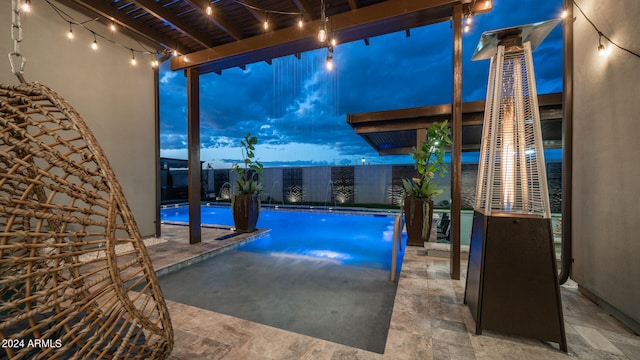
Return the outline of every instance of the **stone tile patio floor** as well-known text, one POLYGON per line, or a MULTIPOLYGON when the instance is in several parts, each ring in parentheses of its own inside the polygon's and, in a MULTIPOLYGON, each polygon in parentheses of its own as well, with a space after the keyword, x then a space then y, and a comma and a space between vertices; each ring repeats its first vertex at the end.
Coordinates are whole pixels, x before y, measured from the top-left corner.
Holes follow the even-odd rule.
MULTIPOLYGON (((559 351, 557 344, 503 335, 486 331, 480 336, 474 335, 475 323, 467 306, 463 304, 466 267, 466 261, 461 264, 462 280, 451 280, 449 276, 449 259, 429 256, 421 248, 409 247, 405 257, 384 354, 370 352, 174 302, 167 301, 175 336, 174 349, 169 358, 174 360, 217 359, 262 359, 266 360, 297 359, 546 359, 640 359, 640 337, 581 294, 575 283, 570 281, 561 286, 562 300, 569 355, 559 351)), ((203 229, 201 244, 188 245, 188 227, 163 224, 162 231, 164 242, 147 247, 156 271, 183 265, 190 259, 205 256, 213 251, 243 241, 257 234, 233 236, 229 229, 203 229), (223 241, 214 239, 231 236, 223 241)))

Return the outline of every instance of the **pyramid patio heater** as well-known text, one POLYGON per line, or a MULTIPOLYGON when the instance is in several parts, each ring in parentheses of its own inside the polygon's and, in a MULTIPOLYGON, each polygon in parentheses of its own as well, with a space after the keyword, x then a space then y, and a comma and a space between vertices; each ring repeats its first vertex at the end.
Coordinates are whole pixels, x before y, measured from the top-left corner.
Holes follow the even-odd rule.
POLYGON ((561 350, 566 352, 567 348, 552 232, 541 128, 532 57, 532 52, 557 24, 558 19, 483 33, 472 60, 491 59, 479 165, 475 207, 465 293, 465 302, 469 307, 476 323, 476 334, 482 334, 482 329, 558 343, 561 350))

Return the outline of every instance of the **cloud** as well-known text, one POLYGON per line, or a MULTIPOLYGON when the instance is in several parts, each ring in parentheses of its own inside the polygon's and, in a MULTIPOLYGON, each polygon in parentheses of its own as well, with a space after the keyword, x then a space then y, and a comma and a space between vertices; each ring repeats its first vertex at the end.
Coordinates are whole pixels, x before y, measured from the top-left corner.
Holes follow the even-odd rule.
POLYGON ((177 76, 178 72, 164 71, 159 81, 160 81, 161 84, 170 84, 172 80, 173 79, 177 76))
MULTIPOLYGON (((371 38, 369 47, 360 41, 336 45, 333 56, 336 67, 332 73, 323 69, 327 50, 322 49, 301 54, 300 59, 290 56, 273 60, 271 65, 264 62, 247 65, 245 70, 238 68, 224 70, 221 75, 213 73, 201 76, 201 129, 202 159, 228 165, 239 158, 239 140, 248 131, 258 135, 266 164, 348 164, 365 156, 373 163, 408 162, 408 157, 380 157, 346 122, 346 114, 451 103, 452 94, 452 32, 449 21, 411 30, 409 38, 404 31, 371 38)), ((470 58, 483 31, 536 22, 556 16, 562 7, 562 0, 535 1, 494 0, 494 11, 475 16, 471 31, 463 36, 463 101, 485 99, 489 60, 471 62, 470 58)), ((161 67, 161 149, 177 155, 186 142, 186 79, 178 72, 172 73, 165 67, 161 67)), ((562 90, 562 44, 561 31, 558 26, 534 53, 538 93, 557 92, 562 90)))

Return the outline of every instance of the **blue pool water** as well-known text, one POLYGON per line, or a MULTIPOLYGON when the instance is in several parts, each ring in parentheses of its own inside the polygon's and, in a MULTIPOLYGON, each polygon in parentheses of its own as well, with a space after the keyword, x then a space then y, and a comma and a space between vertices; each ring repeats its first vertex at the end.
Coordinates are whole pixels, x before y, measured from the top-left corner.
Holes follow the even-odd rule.
MULTIPOLYGON (((272 256, 298 258, 322 259, 346 265, 385 270, 389 270, 391 266, 394 216, 386 214, 355 214, 335 212, 279 210, 262 208, 257 224, 258 228, 272 230, 266 235, 238 247, 238 250, 267 254, 272 256)), ((230 207, 203 206, 201 210, 201 220, 203 224, 229 226, 234 226, 230 207)), ((165 208, 161 210, 161 220, 167 222, 188 222, 188 208, 183 206, 165 208)), ((404 251, 399 251, 398 256, 398 270, 400 269, 404 251)), ((405 233, 403 241, 407 242, 405 233)))
MULTIPOLYGON (((369 351, 383 353, 385 346, 395 299, 396 285, 390 282, 389 272, 392 253, 394 216, 387 214, 350 214, 329 212, 262 209, 257 227, 271 231, 230 251, 225 252, 159 277, 164 296, 170 300, 369 351)), ((202 206, 202 224, 233 226, 230 208, 202 206)), ((188 222, 187 207, 165 208, 161 213, 163 222, 188 222)), ((398 255, 397 272, 401 267, 403 254, 398 255)))

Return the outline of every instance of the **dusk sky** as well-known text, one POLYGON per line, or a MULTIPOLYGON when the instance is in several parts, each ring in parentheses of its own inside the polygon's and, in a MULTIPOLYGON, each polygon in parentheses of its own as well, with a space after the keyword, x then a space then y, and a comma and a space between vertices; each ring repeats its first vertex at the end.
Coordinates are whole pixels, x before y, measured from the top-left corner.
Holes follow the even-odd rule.
MULTIPOLYGON (((248 131, 260 137, 256 155, 266 167, 314 165, 357 165, 364 156, 368 164, 398 164, 411 162, 410 156, 380 156, 346 123, 346 114, 443 104, 452 102, 452 31, 450 22, 412 29, 409 38, 402 32, 371 38, 369 47, 362 41, 339 44, 334 48, 334 69, 330 73, 324 68, 327 49, 304 53, 300 59, 290 56, 273 60, 272 66, 264 62, 247 65, 246 70, 238 68, 224 70, 221 75, 213 73, 201 76, 201 160, 216 168, 228 168, 241 159, 240 140, 248 131)), ((562 0, 494 0, 492 12, 473 17, 470 32, 463 34, 463 101, 484 100, 490 60, 470 61, 482 32, 556 18, 562 11, 562 0)), ((187 115, 186 80, 182 71, 171 72, 166 61, 160 71, 160 137, 161 157, 187 159, 187 115)), ((559 24, 549 36, 533 53, 538 94, 562 92, 562 30, 559 24)))

